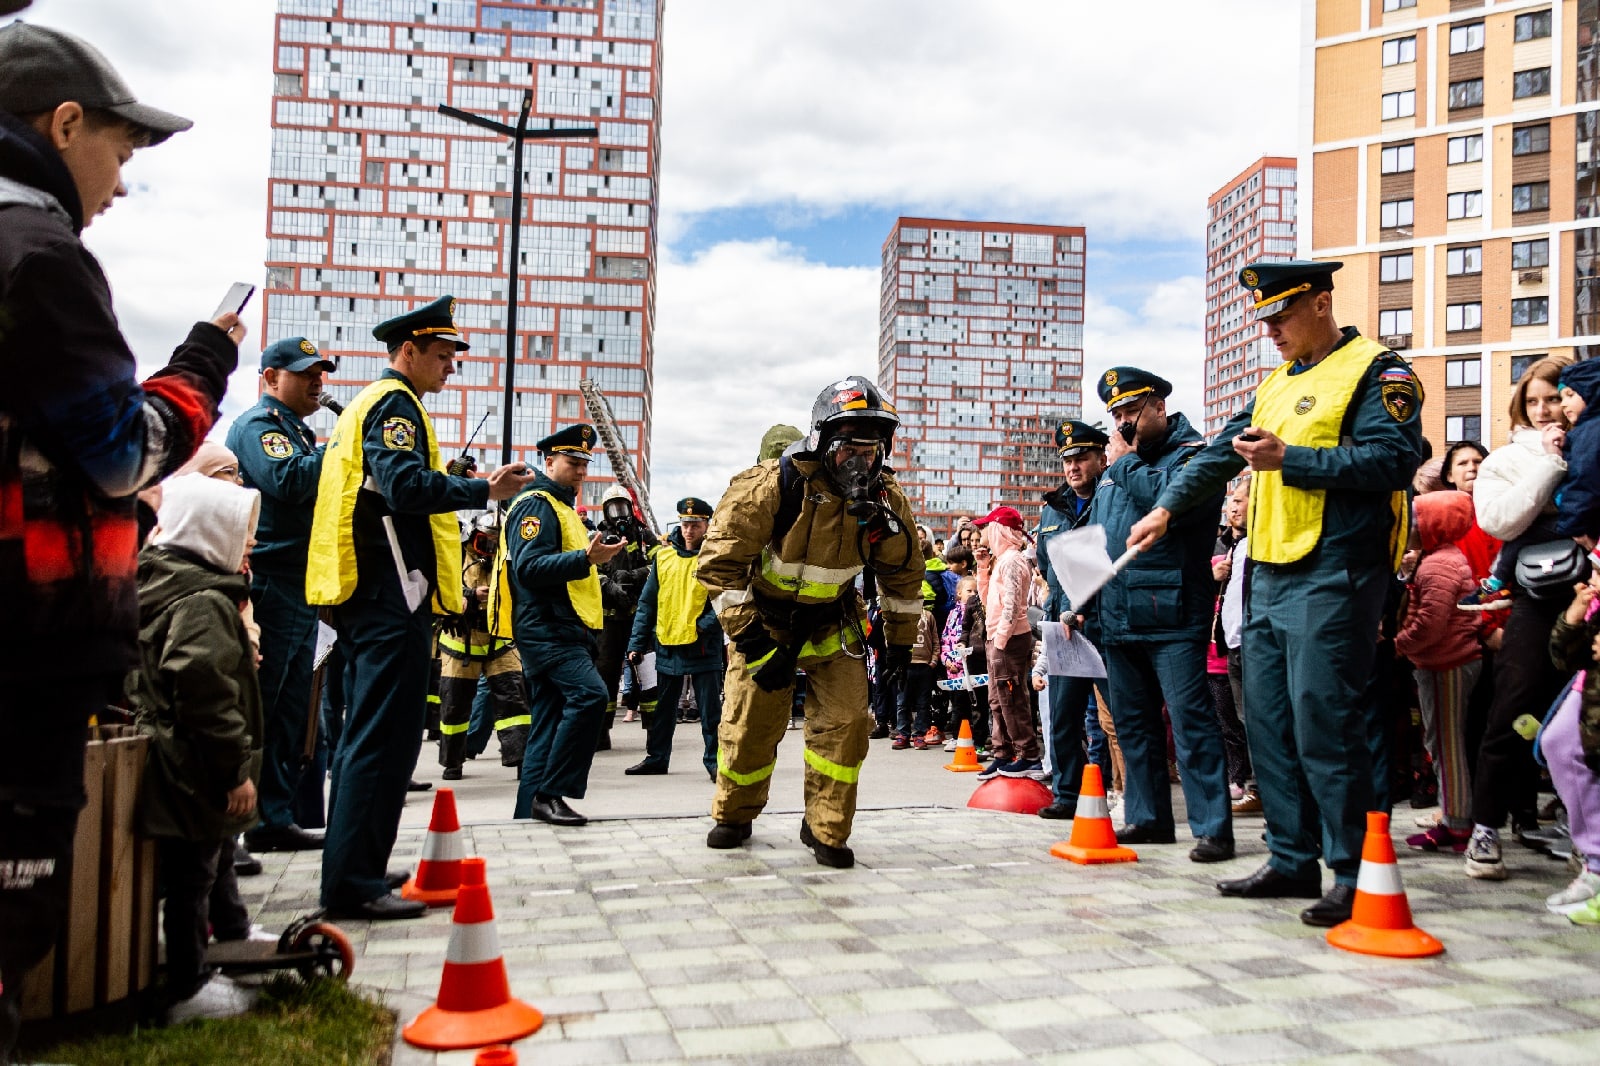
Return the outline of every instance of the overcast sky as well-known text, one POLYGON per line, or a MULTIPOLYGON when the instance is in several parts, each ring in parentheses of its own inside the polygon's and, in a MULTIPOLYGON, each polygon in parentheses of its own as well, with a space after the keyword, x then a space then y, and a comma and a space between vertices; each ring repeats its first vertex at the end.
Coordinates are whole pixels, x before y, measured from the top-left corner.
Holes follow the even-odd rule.
MULTIPOLYGON (((1148 0, 1137 7, 1048 0, 668 0, 664 23, 663 115, 652 491, 660 515, 686 493, 716 499, 730 475, 750 462, 762 431, 776 420, 802 425, 817 390, 848 373, 875 374, 880 247, 897 215, 1084 225, 1087 231, 1086 379, 1113 364, 1139 364, 1168 376, 1177 386, 1172 405, 1200 421, 1205 200, 1216 188, 1263 154, 1296 154, 1300 5, 1279 0, 1148 0)), ((109 274, 123 328, 149 368, 159 364, 194 319, 208 316, 232 280, 260 281, 264 271, 273 12, 272 0, 37 0, 26 18, 79 33, 108 54, 141 99, 195 119, 195 129, 137 156, 125 173, 132 193, 85 233, 109 274)), ((257 303, 246 316, 253 325, 224 413, 230 416, 254 401, 260 318, 257 303)), ((1085 388, 1091 420, 1105 414, 1085 388)))

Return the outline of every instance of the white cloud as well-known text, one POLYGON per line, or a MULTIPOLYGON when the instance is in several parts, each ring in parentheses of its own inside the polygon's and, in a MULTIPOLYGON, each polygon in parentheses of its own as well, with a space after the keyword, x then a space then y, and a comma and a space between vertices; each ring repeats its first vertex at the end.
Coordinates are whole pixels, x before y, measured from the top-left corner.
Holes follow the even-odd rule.
POLYGON ((1203 429, 1204 364, 1203 351, 1204 278, 1195 274, 1157 283, 1134 314, 1096 297, 1092 288, 1086 296, 1085 331, 1084 409, 1086 421, 1111 423, 1095 391, 1100 375, 1111 366, 1136 366, 1166 378, 1175 386, 1168 402, 1169 412, 1183 412, 1197 428, 1203 429))

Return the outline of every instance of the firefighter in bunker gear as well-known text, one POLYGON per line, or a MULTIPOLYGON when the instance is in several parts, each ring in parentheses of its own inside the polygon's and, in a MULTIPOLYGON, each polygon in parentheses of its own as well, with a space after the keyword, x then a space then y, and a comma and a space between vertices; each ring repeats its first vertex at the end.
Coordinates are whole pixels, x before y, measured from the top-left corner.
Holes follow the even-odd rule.
POLYGON ((731 849, 750 837, 750 824, 765 806, 778 746, 788 723, 797 666, 805 671, 805 818, 800 836, 824 865, 847 866, 854 862, 847 842, 854 815, 858 779, 873 723, 868 708, 864 606, 855 582, 869 566, 875 577, 892 661, 907 662, 922 608, 923 559, 906 498, 884 463, 900 420, 872 383, 854 375, 825 388, 814 405, 811 434, 776 459, 765 460, 735 477, 714 512, 696 571, 731 642, 719 739, 717 790, 708 847, 731 849))

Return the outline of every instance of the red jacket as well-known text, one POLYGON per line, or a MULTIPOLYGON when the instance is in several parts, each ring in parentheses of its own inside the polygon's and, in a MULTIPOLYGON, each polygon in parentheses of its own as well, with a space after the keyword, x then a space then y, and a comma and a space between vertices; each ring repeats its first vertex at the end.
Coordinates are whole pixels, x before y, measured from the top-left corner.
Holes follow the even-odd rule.
POLYGON ((1414 502, 1418 532, 1424 555, 1408 588, 1409 598, 1404 624, 1395 639, 1395 649, 1420 669, 1445 671, 1480 658, 1482 650, 1478 642, 1478 618, 1457 608, 1458 601, 1477 586, 1470 564, 1456 543, 1473 524, 1472 498, 1459 491, 1442 491, 1419 495, 1414 502))

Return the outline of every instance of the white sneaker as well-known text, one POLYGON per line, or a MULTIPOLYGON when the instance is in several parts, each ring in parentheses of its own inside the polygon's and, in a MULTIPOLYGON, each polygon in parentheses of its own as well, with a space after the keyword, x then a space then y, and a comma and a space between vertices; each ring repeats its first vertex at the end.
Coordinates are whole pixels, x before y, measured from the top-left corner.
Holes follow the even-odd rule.
POLYGON ((224 975, 214 975, 193 995, 172 1005, 166 1012, 166 1025, 177 1025, 197 1019, 219 1019, 237 1016, 248 1012, 255 1000, 255 993, 239 986, 224 975))
POLYGON ((943 749, 946 752, 954 752, 957 748, 957 742, 956 738, 952 737, 945 742, 943 749))
POLYGON ((269 943, 278 943, 280 935, 269 931, 259 924, 251 924, 246 940, 250 942, 269 943))
POLYGON ((1549 896, 1546 902, 1547 909, 1554 914, 1569 915, 1583 908, 1589 900, 1600 894, 1600 874, 1587 871, 1580 874, 1563 890, 1549 896))
POLYGON ((1417 815, 1414 819, 1414 824, 1419 828, 1430 829, 1442 823, 1442 812, 1436 808, 1417 815))
POLYGON ((1245 793, 1243 787, 1237 784, 1230 782, 1229 787, 1230 800, 1236 802, 1243 798, 1245 793))
POLYGON ((1470 879, 1505 880, 1508 873, 1502 859, 1500 842, 1497 831, 1481 826, 1476 826, 1468 843, 1465 855, 1466 874, 1470 879))

